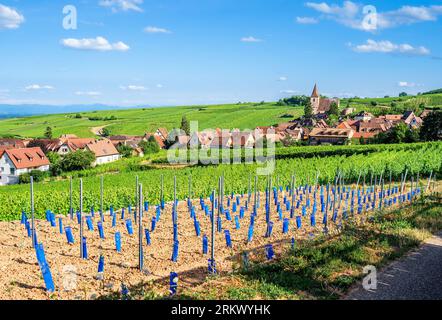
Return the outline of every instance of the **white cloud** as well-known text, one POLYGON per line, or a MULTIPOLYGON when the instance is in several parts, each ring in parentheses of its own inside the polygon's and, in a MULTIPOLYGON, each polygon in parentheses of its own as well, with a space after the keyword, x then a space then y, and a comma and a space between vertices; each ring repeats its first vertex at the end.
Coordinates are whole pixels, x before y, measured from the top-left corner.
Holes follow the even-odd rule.
POLYGON ((244 42, 254 43, 258 42, 262 42, 263 40, 258 38, 252 37, 254 36, 248 36, 250 37, 245 37, 241 38, 241 41, 244 42))
POLYGON ((398 84, 399 87, 415 87, 415 84, 413 83, 408 82, 404 81, 400 81, 398 84))
POLYGON ((289 79, 285 76, 280 76, 282 77, 279 77, 278 81, 286 81, 289 79))
POLYGON ((78 91, 74 93, 76 94, 74 95, 83 96, 98 96, 102 95, 102 93, 97 91, 85 91, 87 92, 82 91, 78 91))
POLYGON ((294 94, 297 92, 294 90, 281 90, 280 93, 285 94, 294 94))
POLYGON ((35 90, 51 90, 55 89, 54 87, 50 85, 46 85, 32 84, 33 85, 26 86, 25 89, 26 91, 35 90))
POLYGON ((420 22, 433 21, 437 21, 439 15, 442 15, 442 6, 438 5, 426 6, 412 6, 406 5, 394 10, 383 12, 376 12, 375 18, 376 24, 373 19, 369 25, 363 23, 368 14, 364 14, 364 5, 350 1, 344 1, 343 5, 341 6, 334 4, 328 4, 324 2, 319 3, 313 2, 308 2, 304 5, 322 14, 320 18, 333 20, 345 26, 356 29, 373 32, 371 31, 396 27, 403 25, 408 25, 420 22))
POLYGON ((25 20, 23 15, 21 14, 16 10, 7 6, 0 4, 0 30, 3 29, 15 29, 19 27, 24 21, 25 20))
POLYGON ((125 11, 130 11, 143 12, 143 9, 139 6, 143 4, 143 0, 100 0, 99 3, 100 6, 111 8, 112 12, 125 11))
POLYGON ((93 38, 73 39, 75 38, 63 39, 61 40, 61 44, 66 47, 75 49, 84 50, 108 51, 127 51, 131 48, 123 42, 112 43, 112 45, 106 38, 98 36, 100 37, 93 38))
POLYGON ((168 34, 172 33, 171 31, 164 28, 162 28, 151 26, 149 26, 144 29, 144 32, 149 33, 157 33, 168 34))
POLYGON ((336 15, 340 16, 353 17, 357 14, 360 9, 360 5, 354 3, 350 1, 344 1, 344 3, 342 7, 341 7, 337 5, 329 5, 325 2, 319 3, 308 2, 307 1, 306 6, 317 11, 321 13, 328 14, 336 15))
POLYGON ((156 87, 160 89, 164 87, 163 86, 162 84, 157 84, 156 87))
POLYGON ((421 87, 425 86, 422 84, 418 84, 413 82, 401 81, 399 83, 398 81, 398 86, 401 87, 406 87, 410 88, 417 87, 421 87))
POLYGON ((299 24, 317 24, 319 22, 318 19, 310 17, 296 17, 296 22, 299 24))
POLYGON ((383 29, 397 27, 403 25, 408 25, 420 22, 437 21, 439 15, 442 15, 442 6, 431 6, 427 7, 423 6, 415 7, 417 6, 403 6, 396 10, 390 11, 383 13, 378 14, 378 28, 383 29))
POLYGON ((147 89, 146 87, 142 86, 133 85, 130 85, 126 86, 121 86, 119 87, 123 90, 134 91, 146 91, 147 89))
POLYGON ((421 55, 421 56, 430 54, 430 50, 422 46, 416 47, 409 44, 395 44, 390 41, 377 41, 369 39, 365 44, 358 45, 352 48, 355 52, 364 53, 391 53, 413 55, 421 55))

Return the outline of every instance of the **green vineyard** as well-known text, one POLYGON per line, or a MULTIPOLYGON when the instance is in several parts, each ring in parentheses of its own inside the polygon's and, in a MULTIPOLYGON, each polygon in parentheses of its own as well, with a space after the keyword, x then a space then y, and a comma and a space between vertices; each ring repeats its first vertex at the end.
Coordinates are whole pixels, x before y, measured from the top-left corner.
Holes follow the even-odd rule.
MULTIPOLYGON (((338 169, 342 171, 346 182, 355 182, 361 174, 361 180, 365 174, 368 182, 372 173, 379 176, 383 171, 387 180, 390 174, 397 181, 402 173, 408 169, 409 174, 427 176, 432 172, 437 175, 442 172, 442 143, 427 143, 414 145, 397 147, 390 149, 381 147, 376 151, 347 155, 343 154, 324 157, 296 157, 276 160, 275 164, 274 179, 279 179, 280 185, 289 185, 291 175, 295 173, 299 185, 313 181, 319 171, 319 183, 325 183, 332 182, 338 169)), ((135 192, 135 177, 138 176, 140 181, 144 186, 145 198, 151 203, 159 203, 161 176, 164 176, 165 200, 169 201, 173 199, 173 177, 177 176, 177 198, 183 199, 188 196, 188 177, 192 176, 193 197, 202 196, 208 196, 217 185, 217 178, 223 174, 225 178, 226 193, 247 193, 250 178, 256 174, 256 169, 265 164, 236 164, 238 165, 196 166, 181 169, 160 169, 104 175, 104 205, 107 210, 111 206, 119 208, 134 204, 135 192)), ((38 217, 44 217, 44 211, 50 209, 57 213, 66 214, 69 209, 69 180, 35 184, 35 207, 38 217)), ((29 197, 30 193, 28 185, 17 185, 0 188, 0 220, 14 220, 19 219, 22 210, 29 212, 29 197)), ((84 208, 88 210, 93 207, 99 208, 100 190, 100 177, 85 177, 84 182, 84 208)), ((78 190, 79 180, 74 178, 74 208, 79 207, 78 190)), ((265 177, 259 177, 259 189, 264 190, 266 181, 265 177)))

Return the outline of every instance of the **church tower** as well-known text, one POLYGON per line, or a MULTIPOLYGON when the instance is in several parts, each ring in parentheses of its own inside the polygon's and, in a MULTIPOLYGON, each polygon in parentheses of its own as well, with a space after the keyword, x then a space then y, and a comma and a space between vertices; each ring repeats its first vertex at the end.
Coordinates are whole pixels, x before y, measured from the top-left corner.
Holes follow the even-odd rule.
POLYGON ((313 114, 318 114, 319 112, 320 100, 320 96, 318 92, 317 85, 315 84, 311 97, 311 103, 313 111, 313 114))

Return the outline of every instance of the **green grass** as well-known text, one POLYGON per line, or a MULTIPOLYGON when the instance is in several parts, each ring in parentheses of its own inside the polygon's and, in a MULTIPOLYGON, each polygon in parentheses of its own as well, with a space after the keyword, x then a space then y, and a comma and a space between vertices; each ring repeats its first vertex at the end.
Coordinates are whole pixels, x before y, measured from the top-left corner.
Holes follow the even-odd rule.
POLYGON ((152 132, 159 127, 165 127, 169 130, 180 126, 181 119, 184 114, 191 121, 199 121, 199 129, 214 128, 229 128, 252 129, 258 126, 272 125, 290 120, 282 116, 290 114, 297 118, 304 112, 301 107, 278 106, 274 103, 257 104, 248 103, 244 104, 201 106, 172 107, 135 109, 89 112, 81 114, 83 118, 77 120, 74 114, 63 114, 7 119, 0 121, 0 135, 14 135, 24 137, 42 137, 47 126, 52 127, 54 136, 58 138, 61 134, 70 133, 75 134, 80 137, 94 137, 90 129, 94 127, 107 126, 113 134, 142 135, 147 132, 152 132), (108 121, 91 121, 87 118, 91 116, 98 117, 106 117, 115 116, 118 120, 108 121))

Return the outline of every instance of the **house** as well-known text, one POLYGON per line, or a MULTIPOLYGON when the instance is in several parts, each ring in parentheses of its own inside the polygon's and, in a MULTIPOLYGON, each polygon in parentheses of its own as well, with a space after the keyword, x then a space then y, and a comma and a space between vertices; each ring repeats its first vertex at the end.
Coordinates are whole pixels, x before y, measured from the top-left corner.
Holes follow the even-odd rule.
POLYGON ((294 125, 290 128, 327 128, 329 127, 325 120, 321 119, 316 117, 318 116, 309 118, 303 117, 299 119, 290 122, 294 125))
POLYGON ((84 150, 86 147, 86 145, 95 141, 95 139, 91 138, 61 138, 57 139, 37 139, 32 142, 41 146, 45 152, 53 152, 57 153, 61 155, 65 155, 71 152, 74 152, 78 150, 84 150))
POLYGON ((154 134, 155 137, 158 143, 162 149, 165 149, 167 147, 167 143, 169 136, 169 134, 166 128, 158 128, 154 134))
POLYGON ((85 149, 94 153, 96 158, 94 162, 93 161, 93 166, 99 165, 116 161, 120 159, 121 157, 119 153, 115 147, 110 140, 107 139, 103 140, 98 140, 87 144, 85 149))
POLYGON ((325 98, 321 97, 318 90, 317 85, 315 84, 310 100, 314 115, 326 113, 331 110, 330 109, 332 104, 335 102, 339 109, 340 104, 340 100, 337 98, 331 98, 333 99, 325 98))
POLYGON ((268 141, 270 141, 274 143, 278 142, 285 137, 284 136, 284 135, 274 127, 272 126, 260 126, 255 128, 255 146, 261 139, 265 138, 268 141))
POLYGON ((167 147, 166 142, 168 141, 166 140, 162 140, 164 139, 160 136, 156 134, 146 133, 142 138, 143 141, 147 141, 152 137, 154 138, 161 150, 162 149, 166 149, 167 147))
POLYGON ((29 141, 28 140, 24 140, 12 138, 0 138, 0 146, 9 146, 13 148, 25 148, 29 143, 29 141))
POLYGON ((310 144, 314 145, 323 144, 344 144, 353 138, 354 133, 354 129, 346 129, 328 128, 324 129, 320 128, 315 128, 311 130, 309 136, 310 144))
POLYGON ((401 122, 403 115, 398 114, 394 115, 390 114, 389 115, 381 116, 378 118, 391 122, 392 124, 396 124, 400 122, 401 122))
POLYGON ((108 138, 114 145, 114 146, 131 144, 132 142, 137 143, 137 144, 143 140, 143 137, 141 136, 132 136, 122 135, 119 135, 115 136, 111 136, 108 138))
POLYGON ((28 173, 34 170, 44 171, 48 171, 50 166, 50 162, 39 146, 32 148, 6 149, 0 152, 0 185, 4 185, 15 184, 19 182, 19 176, 23 174, 28 173))
POLYGON ((238 129, 234 129, 231 133, 232 144, 233 148, 253 148, 255 144, 255 139, 252 133, 253 132, 245 131, 242 132, 238 129))
POLYGON ((221 149, 228 149, 232 147, 233 143, 233 141, 230 132, 226 130, 222 130, 222 131, 217 130, 213 139, 210 145, 210 148, 221 149))
POLYGON ((140 147, 135 147, 137 148, 133 148, 132 152, 132 156, 135 157, 144 157, 145 153, 144 155, 144 150, 140 147))
POLYGON ((365 139, 370 139, 374 137, 380 133, 388 131, 393 125, 389 122, 379 118, 375 118, 368 121, 354 120, 348 120, 340 122, 336 127, 338 129, 351 129, 354 131, 353 138, 356 139, 360 139, 361 137, 365 139))
POLYGON ((356 112, 356 108, 346 107, 348 108, 343 109, 343 111, 341 113, 342 116, 347 116, 355 112, 356 112))
POLYGON ((302 128, 292 129, 289 128, 285 130, 286 137, 290 137, 292 139, 296 141, 299 141, 303 139, 303 130, 302 128))
POLYGON ((365 111, 361 111, 361 112, 357 114, 354 118, 354 120, 361 121, 369 121, 374 118, 374 115, 370 113, 365 111))
POLYGON ((190 137, 189 140, 189 145, 191 148, 195 148, 200 147, 203 149, 209 149, 216 135, 216 130, 207 129, 200 132, 193 132, 190 137))
POLYGON ((405 112, 402 118, 402 119, 407 126, 411 128, 419 128, 422 126, 423 122, 422 118, 415 115, 413 111, 409 111, 405 112))

